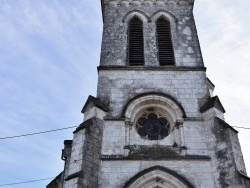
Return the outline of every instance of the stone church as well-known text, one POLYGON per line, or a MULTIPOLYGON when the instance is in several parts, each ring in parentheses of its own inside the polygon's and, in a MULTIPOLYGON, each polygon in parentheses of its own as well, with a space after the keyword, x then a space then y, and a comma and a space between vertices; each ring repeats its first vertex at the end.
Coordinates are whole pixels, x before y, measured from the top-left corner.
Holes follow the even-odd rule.
POLYGON ((214 85, 206 76, 206 69, 204 65, 193 15, 194 0, 101 0, 104 25, 100 64, 98 68, 98 84, 96 97, 89 96, 82 110, 85 119, 74 132, 73 140, 65 140, 62 158, 65 162, 64 171, 46 187, 49 188, 55 187, 60 188, 250 188, 250 179, 247 175, 241 150, 236 130, 227 123, 224 118, 225 110, 218 97, 213 95, 214 85))

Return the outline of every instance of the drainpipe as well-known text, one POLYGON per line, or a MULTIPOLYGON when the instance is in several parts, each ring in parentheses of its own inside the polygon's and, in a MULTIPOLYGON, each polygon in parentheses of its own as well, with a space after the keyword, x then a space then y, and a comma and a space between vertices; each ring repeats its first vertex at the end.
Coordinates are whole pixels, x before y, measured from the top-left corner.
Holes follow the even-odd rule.
POLYGON ((64 149, 62 149, 61 159, 64 161, 65 161, 64 164, 64 168, 62 176, 62 181, 61 188, 65 187, 64 186, 65 170, 66 168, 66 159, 68 159, 63 156, 64 152, 64 149))

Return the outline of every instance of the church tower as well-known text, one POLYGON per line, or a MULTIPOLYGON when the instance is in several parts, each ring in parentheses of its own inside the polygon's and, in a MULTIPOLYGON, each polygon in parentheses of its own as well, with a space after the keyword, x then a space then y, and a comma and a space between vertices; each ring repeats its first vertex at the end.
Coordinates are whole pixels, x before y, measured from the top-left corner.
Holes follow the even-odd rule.
POLYGON ((194 0, 101 0, 104 24, 100 64, 98 68, 98 84, 96 97, 90 96, 82 110, 84 121, 74 132, 74 140, 66 140, 62 157, 65 161, 65 168, 61 176, 61 188, 67 188, 250 188, 250 179, 247 175, 236 130, 227 123, 224 118, 225 111, 218 97, 213 95, 214 84, 207 78, 196 29, 193 13, 194 0))

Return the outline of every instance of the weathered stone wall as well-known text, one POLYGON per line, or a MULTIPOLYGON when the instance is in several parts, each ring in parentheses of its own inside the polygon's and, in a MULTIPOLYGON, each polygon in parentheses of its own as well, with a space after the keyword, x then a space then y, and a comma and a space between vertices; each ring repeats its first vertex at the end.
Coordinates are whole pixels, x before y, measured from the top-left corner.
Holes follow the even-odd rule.
POLYGON ((246 171, 244 162, 237 134, 238 132, 231 127, 230 125, 223 121, 218 118, 214 118, 214 125, 213 132, 216 136, 216 147, 217 145, 216 151, 215 149, 217 159, 219 163, 217 168, 220 172, 220 177, 221 185, 226 188, 226 187, 235 188, 244 188, 249 186, 250 184, 250 178, 246 176, 246 171), (242 174, 244 175, 242 178, 242 174))
POLYGON ((203 66, 203 62, 199 44, 198 37, 192 11, 192 5, 183 4, 185 5, 175 4, 173 0, 172 3, 162 4, 151 1, 144 2, 142 1, 132 1, 128 3, 123 3, 127 1, 118 2, 114 1, 106 1, 103 14, 104 20, 103 40, 102 43, 101 60, 100 65, 103 66, 116 65, 123 66, 128 65, 127 51, 128 41, 127 35, 128 31, 128 24, 130 16, 128 15, 135 15, 144 20, 143 24, 144 34, 144 44, 145 66, 159 66, 157 51, 156 34, 156 19, 161 15, 167 17, 171 23, 172 39, 175 56, 176 66, 203 66))
POLYGON ((249 180, 245 180, 244 178, 240 177, 239 171, 246 175, 246 172, 244 162, 238 139, 237 132, 229 125, 221 119, 217 117, 223 117, 222 112, 219 115, 218 109, 212 108, 203 114, 204 118, 205 133, 206 133, 205 139, 207 140, 208 154, 211 158, 211 168, 212 174, 215 184, 215 188, 243 188, 247 187, 247 183, 249 183, 249 180))
POLYGON ((70 155, 68 167, 65 170, 64 180, 65 179, 67 180, 65 181, 64 182, 64 188, 78 188, 79 176, 82 172, 81 170, 83 154, 84 147, 84 143, 86 138, 85 134, 85 130, 83 129, 84 130, 79 130, 78 132, 74 134, 74 136, 72 144, 72 150, 70 155))
POLYGON ((92 118, 92 123, 87 126, 86 127, 86 138, 84 143, 83 162, 82 169, 83 167, 83 178, 81 184, 82 182, 83 187, 90 188, 98 187, 99 178, 98 177, 98 173, 101 161, 100 160, 102 143, 103 129, 103 124, 104 126, 103 120, 96 118, 92 118))
POLYGON ((204 100, 209 97, 209 93, 208 88, 206 82, 206 76, 204 71, 173 71, 151 70, 99 70, 98 87, 98 96, 102 102, 104 102, 109 109, 109 112, 107 116, 114 117, 120 117, 123 109, 129 100, 139 94, 143 93, 154 92, 158 92, 167 94, 173 97, 180 102, 184 109, 188 117, 200 117, 199 107, 203 104, 204 100))
POLYGON ((183 128, 183 139, 184 141, 183 145, 187 147, 187 154, 190 155, 208 155, 208 149, 207 145, 206 134, 207 134, 205 130, 204 123, 202 120, 198 120, 196 121, 184 121, 183 128))
POLYGON ((104 127, 103 134, 102 155, 126 155, 127 151, 123 147, 127 145, 133 146, 140 145, 154 146, 159 145, 168 146, 172 146, 176 143, 178 147, 184 146, 188 147, 187 148, 186 154, 191 155, 201 155, 206 156, 209 154, 208 152, 206 136, 206 132, 204 127, 204 123, 201 121, 184 121, 183 128, 179 128, 179 129, 175 128, 166 138, 159 140, 154 140, 142 139, 139 134, 138 134, 134 125, 130 128, 126 126, 124 121, 105 121, 105 125, 104 127), (184 129, 183 130, 183 141, 180 137, 180 129, 184 129))
POLYGON ((64 188, 93 188, 98 187, 99 177, 98 179, 98 174, 100 163, 102 141, 103 125, 103 121, 100 119, 94 117, 94 118, 88 120, 81 124, 74 133, 74 136, 70 161, 69 170, 65 174, 65 181, 64 188))
POLYGON ((232 149, 233 157, 235 160, 237 170, 245 174, 246 174, 245 164, 244 161, 242 153, 241 148, 238 137, 237 133, 233 131, 230 131, 230 137, 231 145, 232 149))
POLYGON ((167 168, 176 172, 180 175, 184 177, 196 188, 205 188, 203 187, 211 188, 215 187, 213 182, 212 177, 210 170, 210 162, 205 160, 189 160, 183 161, 174 160, 170 161, 103 161, 100 173, 101 183, 98 188, 122 188, 129 179, 145 169, 149 168, 156 165, 162 166, 167 168))

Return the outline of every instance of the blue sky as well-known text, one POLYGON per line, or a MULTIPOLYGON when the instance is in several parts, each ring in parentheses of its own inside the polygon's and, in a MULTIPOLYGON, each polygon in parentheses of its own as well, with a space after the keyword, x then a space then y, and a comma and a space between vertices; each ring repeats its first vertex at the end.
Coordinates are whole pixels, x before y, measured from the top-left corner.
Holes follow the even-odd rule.
MULTIPOLYGON (((0 87, 0 137, 17 135, 77 125, 82 122, 82 115, 80 111, 86 100, 87 96, 96 94, 97 74, 96 68, 99 62, 102 32, 102 22, 100 4, 99 0, 10 0, 1 0, 0 9, 0 87)), ((220 98, 227 112, 226 119, 231 125, 248 127, 248 117, 250 113, 250 80, 249 76, 250 68, 250 29, 249 14, 246 8, 250 6, 250 2, 241 0, 236 3, 232 0, 208 1, 196 0, 194 11, 199 36, 204 60, 208 76, 216 86, 215 92, 220 98)), ((63 168, 63 163, 60 158, 64 140, 72 138, 72 129, 52 133, 6 140, 0 140, 0 184, 53 177, 60 173, 63 168)), ((250 130, 237 129, 240 131, 239 136, 247 168, 250 174, 250 152, 248 145, 250 138, 250 130)), ((39 182, 8 187, 28 188, 43 187, 51 180, 39 182)))

